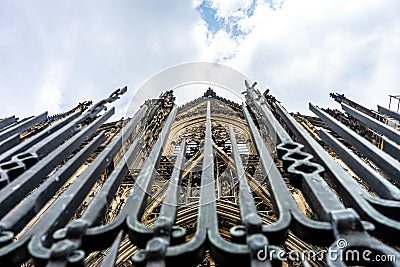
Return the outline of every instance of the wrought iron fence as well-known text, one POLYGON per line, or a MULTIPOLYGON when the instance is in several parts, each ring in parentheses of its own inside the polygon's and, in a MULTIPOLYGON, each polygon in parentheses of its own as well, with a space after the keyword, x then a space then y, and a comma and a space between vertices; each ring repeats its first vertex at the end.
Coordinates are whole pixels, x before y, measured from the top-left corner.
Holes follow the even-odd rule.
MULTIPOLYGON (((230 239, 222 237, 217 208, 219 204, 216 194, 216 153, 213 137, 211 103, 207 103, 204 139, 199 150, 202 155, 198 201, 187 208, 195 218, 194 230, 186 228, 177 221, 182 181, 187 160, 185 138, 178 144, 174 155, 170 155, 170 177, 164 184, 157 215, 151 224, 144 223, 142 219, 147 207, 167 139, 178 110, 173 104, 173 98, 161 98, 157 101, 148 101, 140 107, 134 117, 124 123, 123 128, 112 135, 100 128, 114 112, 114 108, 105 111, 106 105, 116 100, 125 92, 126 88, 118 90, 86 111, 78 110, 59 119, 45 130, 19 144, 19 135, 47 117, 46 113, 19 123, 13 117, 0 122, 4 130, 0 132, 0 189, 0 266, 30 265, 33 258, 36 265, 59 266, 85 266, 89 253, 102 251, 101 266, 115 266, 120 248, 126 242, 139 248, 129 257, 135 266, 195 266, 201 263, 206 251, 217 264, 232 266, 278 266, 288 259, 281 246, 292 235, 310 244, 325 247, 328 252, 335 251, 335 255, 325 255, 323 260, 328 266, 365 265, 399 266, 400 255, 396 248, 400 239, 400 193, 398 188, 400 166, 398 161, 367 141, 311 103, 309 108, 334 131, 378 166, 385 174, 380 174, 324 129, 320 131, 320 138, 375 194, 368 192, 291 116, 279 102, 267 93, 262 96, 254 86, 246 85, 246 104, 242 105, 243 116, 250 133, 260 167, 261 179, 251 179, 240 152, 232 125, 228 126, 230 148, 227 155, 232 166, 239 212, 238 223, 229 229, 230 239), (276 218, 268 223, 261 217, 252 191, 259 186, 270 199, 276 218), (314 215, 308 217, 299 208, 287 184, 299 188, 314 215), (124 190, 120 191, 125 180, 132 184, 127 196, 123 198, 124 190), (276 159, 270 151, 271 144, 278 154, 276 159), (265 135, 276 138, 272 143, 265 140, 265 135), (114 204, 114 213, 111 217, 108 212, 114 204), (392 259, 377 262, 378 258, 392 259), (115 204, 117 194, 120 202, 115 204)), ((354 116, 396 142, 399 135, 349 107, 343 106, 354 116)), ((311 264, 303 260, 304 267, 311 264)))

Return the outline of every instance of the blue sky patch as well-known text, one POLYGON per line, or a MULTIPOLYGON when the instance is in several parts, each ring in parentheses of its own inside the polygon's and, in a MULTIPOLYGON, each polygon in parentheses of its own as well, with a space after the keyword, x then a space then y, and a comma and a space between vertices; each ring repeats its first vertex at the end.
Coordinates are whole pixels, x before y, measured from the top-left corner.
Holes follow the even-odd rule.
POLYGON ((211 4, 206 1, 203 1, 201 5, 197 7, 197 9, 200 13, 202 19, 206 22, 209 33, 210 31, 213 35, 214 34, 224 27, 225 22, 225 18, 217 18, 217 13, 215 9, 211 7, 211 4))
MULTIPOLYGON (((212 7, 212 1, 205 0, 196 8, 200 13, 201 17, 205 22, 207 26, 209 33, 214 34, 218 32, 219 30, 223 29, 233 38, 243 37, 247 35, 251 31, 245 31, 240 28, 238 23, 243 17, 235 16, 229 16, 226 18, 217 16, 217 10, 212 7)), ((245 16, 249 17, 253 16, 256 6, 256 0, 253 0, 252 4, 246 9, 240 8, 239 11, 242 11, 245 16)))

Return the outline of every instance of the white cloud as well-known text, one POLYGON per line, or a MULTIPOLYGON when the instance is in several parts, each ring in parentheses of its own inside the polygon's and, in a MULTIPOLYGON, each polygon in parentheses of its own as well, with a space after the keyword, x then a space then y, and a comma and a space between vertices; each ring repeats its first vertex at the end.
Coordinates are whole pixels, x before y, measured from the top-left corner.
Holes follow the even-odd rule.
MULTIPOLYGON (((211 36, 207 36, 207 34, 200 35, 198 39, 200 44, 202 45, 202 51, 201 56, 204 60, 213 61, 221 61, 226 62, 230 58, 234 57, 239 45, 238 41, 228 34, 225 30, 221 29, 216 33, 211 36)), ((203 23, 199 23, 196 27, 196 31, 200 33, 208 31, 206 27, 203 23)))
POLYGON ((204 0, 192 0, 192 6, 193 8, 197 8, 202 4, 204 0))
POLYGON ((289 110, 307 112, 307 106, 309 99, 317 104, 335 106, 333 101, 328 97, 329 92, 338 91, 371 108, 375 108, 377 103, 386 104, 388 94, 398 92, 398 86, 400 79, 395 75, 395 71, 399 66, 399 26, 399 19, 394 10, 399 10, 400 3, 393 1, 373 1, 368 0, 362 2, 349 0, 345 2, 331 1, 314 1, 310 0, 298 1, 291 0, 285 2, 280 10, 271 10, 266 4, 257 8, 253 17, 249 18, 255 26, 252 32, 239 47, 235 58, 226 63, 242 70, 259 82, 261 89, 270 87, 272 93, 282 100, 289 110))
POLYGON ((198 60, 200 46, 193 35, 193 29, 199 20, 199 15, 188 0, 172 5, 170 3, 149 1, 138 3, 128 2, 88 1, 84 2, 74 1, 61 2, 43 1, 39 4, 28 2, 5 1, 0 10, 0 34, 6 34, 11 31, 12 35, 8 34, 7 43, 3 37, 0 43, 0 91, 1 99, 8 99, 7 103, 0 107, 0 117, 15 115, 23 117, 54 108, 59 104, 45 103, 38 97, 45 88, 49 88, 55 80, 51 77, 43 78, 49 74, 49 65, 62 64, 57 77, 63 77, 63 87, 61 88, 62 102, 57 112, 61 112, 72 108, 79 102, 86 100, 97 101, 107 96, 117 88, 128 85, 129 91, 125 97, 132 96, 134 92, 145 80, 166 67, 188 61, 198 60), (26 104, 26 99, 30 100, 30 105, 26 104), (19 99, 22 94, 25 99, 19 99))
MULTIPOLYGON (((76 2, 58 2, 46 0, 38 4, 28 2, 3 1, 0 13, 0 95, 2 102, 0 109, 0 117, 15 115, 22 117, 52 109, 55 113, 68 110, 83 100, 98 100, 107 96, 116 88, 127 85, 129 90, 124 99, 130 97, 148 78, 168 67, 185 62, 198 61, 221 62, 238 70, 260 83, 260 89, 271 88, 271 93, 277 96, 289 110, 306 112, 308 100, 320 105, 334 105, 327 93, 334 91, 340 92, 373 109, 376 104, 387 105, 387 94, 399 94, 400 79, 397 74, 400 63, 400 18, 397 13, 400 8, 400 2, 393 0, 336 1, 330 0, 275 0, 269 1, 257 0, 253 16, 246 12, 253 1, 231 1, 209 0, 209 4, 216 9, 217 16, 227 19, 228 27, 236 26, 246 34, 235 36, 225 27, 211 34, 197 9, 203 1, 177 1, 173 3, 149 1, 139 3, 98 1, 76 2), (41 98, 49 97, 48 101, 41 98)), ((187 92, 195 98, 204 92, 187 92)), ((130 102, 121 99, 120 103, 130 102)))
POLYGON ((45 106, 50 115, 56 114, 60 111, 60 107, 62 100, 62 89, 64 85, 64 68, 62 63, 58 62, 54 62, 49 65, 47 70, 44 74, 42 85, 38 90, 35 95, 34 105, 32 108, 35 110, 39 110, 45 106))
POLYGON ((230 16, 242 16, 243 14, 246 9, 250 8, 251 4, 252 4, 253 0, 233 0, 229 1, 223 0, 211 0, 211 6, 215 9, 217 10, 217 16, 225 18, 227 18, 230 16))

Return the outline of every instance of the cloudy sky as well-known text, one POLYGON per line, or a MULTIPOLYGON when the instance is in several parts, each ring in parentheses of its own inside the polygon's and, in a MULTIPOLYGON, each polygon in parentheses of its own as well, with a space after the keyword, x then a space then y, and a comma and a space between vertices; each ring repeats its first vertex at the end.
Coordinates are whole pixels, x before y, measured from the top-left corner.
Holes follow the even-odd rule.
MULTIPOLYGON (((214 0, 140 1, 71 1, 34 0, 28 1, 0 0, 0 118, 15 115, 22 117, 47 111, 52 114, 68 110, 81 101, 88 100, 96 101, 110 94, 114 89, 127 85, 129 92, 118 104, 119 114, 123 111, 137 90, 156 74, 172 66, 193 62, 209 62, 222 64, 238 71, 257 83, 262 92, 267 88, 291 111, 307 112, 309 100, 321 106, 339 107, 328 96, 329 92, 343 93, 368 107, 376 109, 376 104, 388 105, 388 94, 400 94, 400 0, 214 0)), ((181 101, 200 96, 207 88, 189 86, 180 89, 181 101)), ((156 97, 160 92, 170 88, 157 88, 147 92, 150 97, 156 97)))

